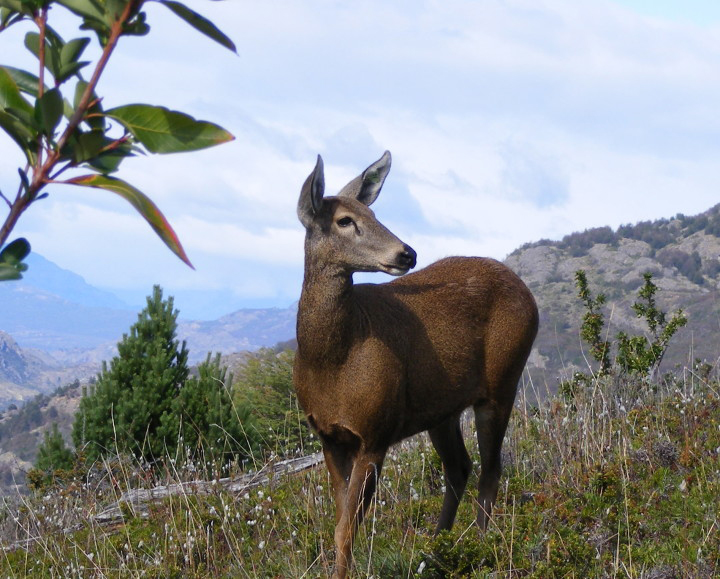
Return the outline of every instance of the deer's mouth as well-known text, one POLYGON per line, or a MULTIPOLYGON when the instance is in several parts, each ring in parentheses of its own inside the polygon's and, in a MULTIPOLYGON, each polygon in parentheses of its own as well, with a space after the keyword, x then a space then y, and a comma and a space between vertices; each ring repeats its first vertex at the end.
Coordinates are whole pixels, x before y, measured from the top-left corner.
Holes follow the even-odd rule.
POLYGON ((405 274, 410 270, 410 266, 393 265, 385 264, 381 264, 381 270, 386 273, 393 276, 401 276, 405 274))

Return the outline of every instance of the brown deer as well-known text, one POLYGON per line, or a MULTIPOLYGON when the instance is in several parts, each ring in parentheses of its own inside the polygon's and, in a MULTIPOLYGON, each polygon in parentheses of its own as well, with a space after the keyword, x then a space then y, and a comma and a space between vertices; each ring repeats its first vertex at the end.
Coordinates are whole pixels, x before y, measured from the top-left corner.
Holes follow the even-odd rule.
POLYGON ((302 188, 297 213, 306 230, 304 279, 298 312, 294 383, 300 403, 320 438, 336 501, 336 548, 335 577, 346 577, 351 562, 353 537, 374 494, 389 446, 426 429, 443 463, 446 489, 436 532, 451 528, 472 467, 461 433, 460 416, 465 408, 473 406, 481 461, 478 485, 478 525, 485 530, 498 489, 501 467, 501 447, 520 378, 537 332, 538 314, 534 298, 523 282, 509 269, 495 260, 471 257, 450 257, 386 284, 353 284, 353 272, 381 271, 399 277, 416 265, 416 253, 382 225, 368 207, 378 196, 392 163, 388 152, 333 197, 324 197, 324 171, 321 156, 302 188))

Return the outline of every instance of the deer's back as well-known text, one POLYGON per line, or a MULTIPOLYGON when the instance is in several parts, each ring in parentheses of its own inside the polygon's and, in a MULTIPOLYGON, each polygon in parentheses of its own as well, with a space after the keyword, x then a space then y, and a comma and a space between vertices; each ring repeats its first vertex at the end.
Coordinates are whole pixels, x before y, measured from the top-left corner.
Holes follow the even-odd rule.
POLYGON ((396 329, 405 334, 405 329, 381 321, 386 318, 414 326, 418 323, 437 340, 437 347, 442 348, 446 342, 459 343, 457 331, 466 337, 467 342, 484 342, 483 330, 490 324, 494 327, 503 326, 509 334, 524 333, 537 324, 537 309, 533 296, 519 277, 503 264, 493 259, 472 257, 450 257, 438 261, 421 270, 384 284, 360 284, 354 287, 357 301, 364 316, 371 318, 379 331, 387 333, 390 340, 396 329))
POLYGON ((399 384, 396 405, 404 406, 413 422, 404 427, 400 437, 428 428, 427 420, 436 422, 439 408, 449 415, 484 399, 515 398, 515 386, 537 331, 538 315, 534 298, 520 278, 504 265, 492 259, 456 257, 441 260, 423 269, 389 283, 377 285, 362 284, 355 287, 366 351, 359 348, 358 355, 366 357, 366 365, 391 363, 397 366, 393 381, 399 384), (497 391, 500 387, 512 390, 497 391))

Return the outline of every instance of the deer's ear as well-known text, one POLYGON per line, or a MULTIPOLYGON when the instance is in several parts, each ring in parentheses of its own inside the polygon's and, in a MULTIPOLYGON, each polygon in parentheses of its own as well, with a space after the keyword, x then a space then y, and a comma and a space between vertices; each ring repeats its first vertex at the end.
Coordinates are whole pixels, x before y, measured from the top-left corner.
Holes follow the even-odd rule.
POLYGON ((338 193, 338 196, 351 197, 368 206, 372 204, 378 196, 391 167, 391 155, 389 151, 385 151, 381 158, 377 161, 369 166, 362 174, 351 181, 338 193))
POLYGON ((302 187, 297 209, 298 218, 305 227, 309 227, 314 217, 319 211, 321 207, 325 189, 324 176, 324 167, 322 158, 318 154, 316 166, 313 171, 308 177, 302 187))

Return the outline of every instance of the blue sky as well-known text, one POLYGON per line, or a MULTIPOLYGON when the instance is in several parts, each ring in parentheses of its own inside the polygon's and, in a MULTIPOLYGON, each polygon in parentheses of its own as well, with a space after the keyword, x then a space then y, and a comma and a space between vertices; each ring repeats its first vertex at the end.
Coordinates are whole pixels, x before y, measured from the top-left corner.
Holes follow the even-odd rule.
MULTIPOLYGON (((302 230, 294 213, 300 187, 320 152, 325 160, 327 190, 337 190, 389 148, 393 154, 393 169, 374 208, 379 218, 418 252, 420 267, 452 253, 503 257, 523 243, 587 228, 702 212, 720 200, 720 3, 707 1, 575 0, 481 0, 340 2, 336 0, 257 2, 195 0, 186 3, 215 21, 239 46, 236 56, 198 35, 157 4, 148 6, 151 35, 123 41, 98 89, 108 106, 139 102, 161 104, 225 126, 238 137, 233 143, 198 153, 127 160, 119 175, 151 196, 174 224, 197 270, 191 271, 177 260, 123 201, 94 191, 51 189, 51 197, 26 212, 15 234, 27 236, 39 254, 136 304, 158 283, 174 296, 184 317, 212 318, 245 306, 286 306, 298 299, 302 278, 302 230)), ((0 133, 0 190, 13 191, 20 158, 5 135, 0 133)), ((16 33, 0 34, 0 63, 30 63, 16 33)), ((367 279, 386 281, 381 273, 367 279)), ((70 38, 75 29, 61 27, 70 38)))

